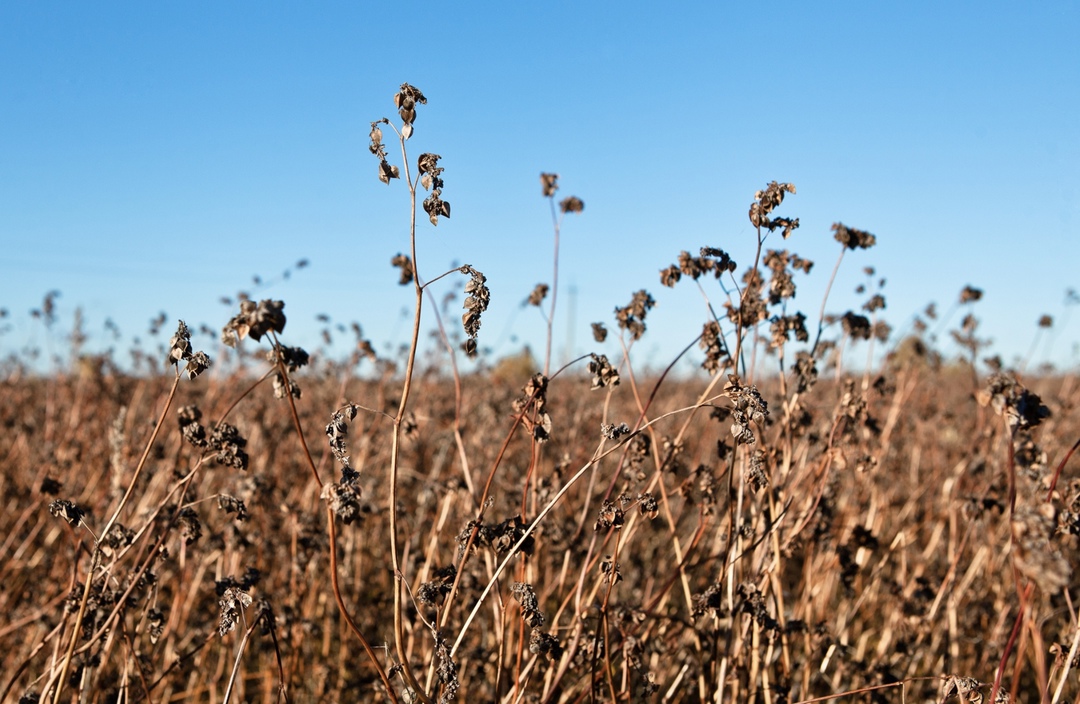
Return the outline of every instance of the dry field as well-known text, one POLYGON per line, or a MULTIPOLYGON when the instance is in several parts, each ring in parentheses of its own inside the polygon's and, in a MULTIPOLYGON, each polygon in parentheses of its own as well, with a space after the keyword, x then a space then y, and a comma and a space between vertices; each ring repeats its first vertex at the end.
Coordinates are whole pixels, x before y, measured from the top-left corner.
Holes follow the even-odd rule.
MULTIPOLYGON (((410 251, 393 262, 417 296, 412 344, 399 359, 372 362, 369 342, 347 363, 310 358, 289 335, 281 302, 245 300, 223 329, 229 364, 195 349, 182 322, 163 352, 167 373, 122 373, 100 358, 42 377, 9 369, 0 387, 0 649, 0 700, 26 702, 755 702, 1080 701, 1080 630, 1073 596, 1080 518, 1080 476, 1071 457, 1080 437, 1076 378, 996 370, 978 338, 978 290, 968 287, 939 325, 964 312, 951 334, 971 359, 943 361, 921 325, 897 342, 880 316, 881 293, 867 289, 865 309, 838 315, 790 313, 796 282, 812 265, 783 248, 799 223, 775 212, 795 188, 775 181, 756 193, 749 215, 758 235, 738 264, 718 248, 683 254, 660 274, 660 285, 700 287, 713 316, 691 348, 706 360, 696 376, 635 369, 633 344, 645 334, 652 298, 643 288, 597 334, 619 337, 619 358, 589 355, 558 370, 550 362, 561 227, 585 206, 577 197, 556 201, 557 176, 542 175, 543 195, 551 201, 555 252, 552 281, 530 297, 547 322, 548 347, 540 360, 512 359, 473 375, 459 374, 456 359, 474 353, 489 293, 484 274, 467 266, 421 280, 415 241, 416 220, 448 218, 438 155, 408 155, 413 120, 424 96, 406 83, 395 100, 399 120, 373 122, 371 147, 381 179, 412 194, 410 251), (465 284, 463 329, 437 319, 433 292, 465 284), (859 366, 874 346, 889 353, 872 370, 859 366), (421 329, 436 321, 442 343, 421 344, 421 329), (392 166, 383 128, 404 160, 392 166)), ((873 234, 835 225, 838 254, 874 245, 873 234)))

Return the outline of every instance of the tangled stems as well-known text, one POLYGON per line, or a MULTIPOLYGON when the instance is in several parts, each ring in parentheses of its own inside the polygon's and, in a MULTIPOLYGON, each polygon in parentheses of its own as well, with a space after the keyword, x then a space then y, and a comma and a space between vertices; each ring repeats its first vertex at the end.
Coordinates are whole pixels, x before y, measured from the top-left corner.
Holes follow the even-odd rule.
MULTIPOLYGON (((338 608, 356 637, 357 637, 376 670, 391 700, 396 704, 398 700, 387 674, 378 659, 374 650, 351 616, 345 604, 340 590, 336 549, 336 529, 332 506, 326 504, 332 589, 338 608)), ((292 419, 306 459, 312 472, 317 486, 321 486, 321 480, 305 439, 293 395, 287 392, 292 419)), ((286 389, 291 385, 287 367, 280 355, 276 355, 277 359, 276 365, 278 373, 285 379, 286 389)), ((281 345, 274 333, 273 340, 276 347, 281 345)))
MULTIPOLYGON (((64 656, 52 704, 58 704, 64 690, 64 686, 85 616, 95 572, 100 565, 102 552, 101 553, 100 541, 96 541, 92 552, 90 565, 68 647, 64 656)), ((174 400, 181 376, 178 366, 175 377, 165 404, 124 495, 100 534, 104 536, 108 534, 126 505, 142 472, 162 426, 174 400)))

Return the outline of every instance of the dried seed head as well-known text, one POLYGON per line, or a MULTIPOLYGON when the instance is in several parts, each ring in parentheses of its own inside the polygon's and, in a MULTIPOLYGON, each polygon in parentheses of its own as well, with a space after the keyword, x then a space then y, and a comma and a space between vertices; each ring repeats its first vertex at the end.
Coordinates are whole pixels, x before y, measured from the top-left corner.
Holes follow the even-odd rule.
POLYGON ((451 564, 446 567, 434 571, 432 581, 422 583, 417 592, 417 598, 422 603, 433 605, 441 605, 452 590, 457 577, 457 571, 455 565, 451 564))
POLYGON ((834 232, 834 238, 846 248, 851 250, 858 249, 868 249, 872 247, 876 244, 876 237, 868 232, 847 227, 841 223, 835 223, 830 227, 834 232))
POLYGON ((615 584, 622 580, 620 564, 614 561, 612 555, 608 555, 600 562, 600 570, 604 577, 604 581, 611 584, 615 584))
POLYGON ((342 478, 339 482, 329 482, 325 484, 319 498, 330 501, 330 505, 335 515, 342 519, 345 524, 350 524, 362 518, 362 509, 360 502, 362 491, 357 480, 359 475, 345 471, 342 478))
POLYGON ((459 268, 460 272, 469 275, 470 279, 463 291, 467 295, 463 306, 466 310, 462 317, 463 327, 472 345, 466 349, 470 357, 476 354, 476 340, 481 323, 481 315, 487 308, 490 302, 490 291, 486 285, 486 277, 479 271, 468 265, 459 268))
POLYGON ((166 359, 166 364, 175 364, 182 360, 190 359, 193 353, 190 341, 190 332, 183 320, 180 319, 177 330, 170 339, 168 355, 166 359))
POLYGON ((58 499, 51 502, 49 506, 49 511, 53 516, 61 518, 67 522, 73 527, 77 527, 82 524, 86 512, 70 501, 62 499, 58 499))
POLYGON ((547 296, 550 288, 546 283, 540 283, 536 285, 526 301, 526 305, 529 305, 539 307, 547 296))
POLYGON ((286 318, 283 312, 284 302, 265 299, 257 304, 250 300, 243 300, 240 304, 240 313, 232 318, 223 328, 221 338, 223 343, 231 347, 235 346, 238 341, 250 336, 257 341, 270 332, 282 333, 286 322, 286 318))
POLYGON ((963 304, 971 303, 979 301, 983 295, 983 290, 968 285, 961 291, 960 298, 960 303, 963 304))
POLYGON ((611 366, 606 355, 599 355, 591 353, 591 360, 588 365, 588 370, 592 375, 591 390, 595 390, 612 386, 618 386, 620 382, 620 377, 617 369, 611 366))
POLYGON ((573 196, 560 200, 560 209, 562 213, 579 213, 584 211, 584 203, 580 198, 573 196))
POLYGON ((246 439, 241 436, 236 427, 220 421, 213 429, 208 440, 209 447, 216 452, 215 459, 217 463, 243 470, 247 469, 249 458, 243 448, 246 446, 246 439))
POLYGON ((737 375, 731 374, 725 388, 725 394, 733 401, 731 432, 738 444, 752 444, 757 442, 751 427, 751 422, 763 425, 769 414, 767 403, 763 399, 755 386, 743 386, 740 379, 737 375))
POLYGON ((988 379, 987 386, 976 395, 980 405, 992 407, 998 415, 1003 416, 1011 429, 1027 429, 1037 427, 1043 420, 1051 415, 1050 411, 1042 402, 1038 395, 1029 391, 1011 375, 996 373, 988 379))
POLYGON ((545 197, 553 197, 558 188, 558 174, 552 173, 541 173, 540 178, 542 186, 542 195, 545 197))
POLYGON ((724 361, 727 356, 727 350, 721 332, 719 323, 714 320, 704 324, 699 346, 706 354, 701 366, 711 375, 715 375, 724 365, 724 361))
POLYGON ((511 592, 514 598, 521 606, 522 619, 532 628, 539 628, 543 626, 545 621, 544 615, 540 609, 539 602, 532 586, 527 583, 517 582, 512 585, 511 592))
POLYGON ((395 267, 399 268, 400 272, 399 285, 406 285, 413 282, 414 278, 414 270, 411 258, 408 256, 400 253, 391 259, 391 264, 395 267))
POLYGON ((623 509, 614 501, 608 500, 604 500, 599 513, 598 518, 594 526, 594 531, 598 531, 602 529, 611 528, 618 530, 623 527, 625 519, 623 509))
POLYGON ((620 440, 625 436, 630 434, 631 430, 625 422, 618 425, 603 423, 601 425, 601 433, 603 437, 616 441, 620 440))
POLYGON ((218 635, 223 636, 234 629, 241 617, 243 610, 252 604, 252 597, 244 591, 236 587, 228 587, 219 601, 220 613, 218 635))
POLYGON ((869 319, 864 316, 858 315, 848 310, 841 318, 841 323, 845 334, 854 340, 869 340, 872 335, 872 328, 869 319))
POLYGON ((778 228, 782 228, 783 239, 787 239, 793 231, 799 227, 799 219, 779 218, 769 219, 769 214, 782 203, 785 193, 795 194, 796 190, 792 184, 773 181, 764 190, 760 190, 755 193, 755 200, 749 211, 749 218, 754 227, 767 229, 771 232, 778 228))
POLYGON ((645 319, 647 314, 656 304, 651 295, 646 290, 642 289, 633 294, 632 299, 628 305, 622 308, 616 307, 615 314, 619 327, 627 331, 633 340, 639 340, 646 330, 645 319))

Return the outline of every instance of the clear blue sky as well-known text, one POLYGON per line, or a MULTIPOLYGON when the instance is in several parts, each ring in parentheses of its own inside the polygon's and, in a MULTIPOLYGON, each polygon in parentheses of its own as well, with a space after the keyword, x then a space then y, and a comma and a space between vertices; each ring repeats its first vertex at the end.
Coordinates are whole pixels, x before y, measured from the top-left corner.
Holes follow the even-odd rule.
POLYGON ((576 348, 593 350, 587 323, 605 321, 641 287, 658 299, 639 349, 642 360, 662 365, 697 334, 706 314, 696 289, 663 289, 657 275, 682 249, 721 246, 743 264, 753 258, 754 233, 745 214, 755 191, 776 178, 799 188, 778 213, 801 218, 802 226, 787 243, 771 240, 817 262, 794 302, 813 320, 839 247, 828 230, 835 220, 877 234, 877 248, 847 255, 828 309, 839 314, 864 300, 853 292, 868 264, 887 279, 885 318, 900 330, 931 300, 946 311, 967 283, 984 289, 981 333, 1007 361, 1028 353, 1040 314, 1053 314, 1056 328, 1039 346, 1035 360, 1075 366, 1080 316, 1066 316, 1065 290, 1078 286, 1080 202, 1080 3, 1010 3, 436 3, 6 3, 0 6, 0 304, 8 310, 0 345, 2 356, 48 338, 28 314, 50 289, 59 289, 60 328, 83 306, 92 349, 110 345, 102 324, 110 317, 128 338, 142 336, 157 313, 219 328, 234 312, 217 300, 241 290, 286 301, 288 344, 319 347, 317 314, 360 323, 380 352, 406 341, 411 291, 398 287, 389 259, 407 248, 406 188, 380 184, 368 145, 369 122, 395 113, 391 98, 404 80, 426 93, 409 149, 440 153, 452 219, 420 228, 420 273, 428 280, 458 262, 486 272, 493 297, 480 340, 505 354, 525 342, 542 351, 542 322, 536 310, 519 307, 535 283, 551 280, 551 221, 537 178, 542 170, 561 173, 561 196, 578 195, 587 209, 565 222, 556 350, 566 347, 573 286, 576 348), (303 257, 311 266, 256 291, 251 276, 272 280, 303 257))

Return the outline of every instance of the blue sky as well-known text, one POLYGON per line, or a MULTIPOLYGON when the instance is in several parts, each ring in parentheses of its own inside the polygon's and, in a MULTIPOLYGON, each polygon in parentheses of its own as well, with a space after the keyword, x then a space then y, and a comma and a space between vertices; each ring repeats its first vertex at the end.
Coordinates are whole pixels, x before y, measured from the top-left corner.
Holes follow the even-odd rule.
POLYGON ((828 229, 836 221, 875 233, 878 247, 846 256, 827 310, 858 309, 864 265, 887 279, 885 317, 899 332, 931 300, 946 312, 968 283, 983 289, 980 332, 1006 360, 1028 355, 1040 314, 1054 315, 1055 329, 1041 338, 1033 360, 1076 366, 1080 324, 1064 305, 1066 289, 1079 286, 1077 231, 1080 221, 1080 54, 1075 49, 1078 3, 692 3, 662 7, 654 3, 37 3, 0 3, 0 307, 7 308, 0 357, 50 339, 27 312, 57 288, 61 329, 82 306, 91 348, 124 347, 159 313, 219 328, 235 312, 218 301, 241 290, 286 301, 286 343, 318 348, 321 312, 342 323, 359 322, 380 353, 406 341, 411 290, 398 287, 389 259, 408 247, 406 188, 380 184, 367 144, 370 121, 395 114, 392 97, 404 80, 425 92, 409 154, 440 153, 452 217, 435 228, 420 222, 418 268, 427 280, 462 262, 486 273, 493 296, 480 339, 502 355, 525 343, 543 350, 543 323, 536 310, 519 307, 535 283, 551 280, 551 220, 537 177, 543 170, 560 173, 561 195, 581 196, 586 212, 564 221, 556 350, 617 352, 617 344, 592 345, 587 323, 605 321, 641 287, 658 300, 637 353, 640 361, 663 365, 698 333, 706 315, 700 294, 687 284, 663 289, 657 274, 684 250, 721 246, 742 265, 752 260, 755 235, 745 214, 755 191, 774 179, 798 186, 779 214, 800 218, 802 226, 787 243, 774 236, 765 246, 791 249, 817 263, 793 303, 814 321, 839 247, 828 229), (125 338, 111 343, 102 326, 108 317, 125 338), (311 264, 283 281, 278 275, 302 258, 311 264), (255 290, 252 275, 275 282, 255 290))

